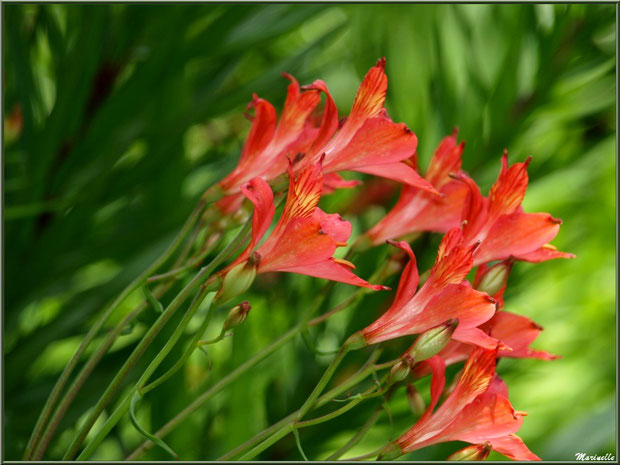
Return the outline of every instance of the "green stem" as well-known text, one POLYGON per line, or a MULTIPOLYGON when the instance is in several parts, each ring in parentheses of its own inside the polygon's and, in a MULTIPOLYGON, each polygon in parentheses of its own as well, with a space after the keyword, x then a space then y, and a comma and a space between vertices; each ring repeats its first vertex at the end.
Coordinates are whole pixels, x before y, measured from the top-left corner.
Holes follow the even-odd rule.
MULTIPOLYGON (((125 327, 139 315, 148 305, 144 302, 131 312, 112 330, 108 334, 102 343, 90 358, 76 377, 59 403, 57 408, 52 416, 39 444, 32 455, 32 460, 40 460, 66 412, 71 403, 92 372, 125 327)), ((167 282, 159 285, 154 289, 153 294, 155 298, 160 298, 169 290, 173 283, 167 282)), ((180 255, 174 263, 173 267, 177 266, 185 259, 190 251, 190 247, 185 246, 180 255)), ((195 230, 188 243, 192 243, 196 235, 195 230)))
MULTIPOLYGON (((136 392, 140 393, 140 388, 146 383, 150 377, 163 361, 176 344, 195 313, 206 296, 209 290, 207 286, 203 286, 197 294, 180 322, 164 346, 158 353, 148 366, 132 389, 127 394, 93 438, 78 457, 77 460, 87 460, 109 432, 129 409, 132 398, 136 392)), ((211 297, 214 297, 215 293, 211 293, 211 297)))
POLYGON ((69 447, 63 459, 68 460, 72 459, 96 420, 119 387, 122 381, 163 327, 179 308, 182 303, 198 286, 202 284, 202 280, 208 278, 219 264, 227 258, 229 254, 246 241, 251 225, 251 220, 248 220, 232 242, 209 264, 202 268, 199 272, 181 292, 177 295, 140 342, 113 380, 95 406, 93 411, 69 447))
MULTIPOLYGON (((293 338, 300 332, 308 327, 313 320, 306 322, 313 312, 310 312, 299 324, 294 327, 267 347, 262 350, 252 358, 248 360, 204 393, 162 427, 155 435, 160 438, 165 436, 190 415, 197 410, 214 395, 234 381, 255 365, 270 355, 293 338)), ((150 441, 145 441, 125 459, 128 460, 134 460, 150 449, 154 444, 150 441)), ((226 460, 258 442, 255 437, 240 446, 236 449, 217 460, 226 460)), ((314 307, 319 307, 325 297, 332 288, 334 283, 330 282, 318 297, 318 302, 314 307)), ((268 429, 269 433, 263 432, 265 438, 274 431, 281 425, 287 424, 288 417, 273 425, 268 429)), ((296 415, 301 411, 299 410, 294 413, 296 415)))
POLYGON ((143 396, 167 380, 183 366, 197 347, 198 341, 207 328, 214 312, 214 308, 211 304, 206 316, 197 332, 194 335, 182 357, 164 374, 160 377, 146 386, 140 388, 140 394, 143 396))
POLYGON ((83 353, 112 313, 124 301, 126 297, 143 284, 146 278, 166 262, 181 244, 206 206, 206 201, 202 199, 188 218, 174 241, 162 255, 138 277, 134 279, 106 309, 91 327, 74 354, 63 370, 60 376, 44 406, 26 447, 23 459, 27 460, 31 459, 32 455, 58 399, 83 353))
POLYGON ((360 442, 368 431, 372 428, 383 410, 383 405, 379 405, 365 423, 359 431, 346 443, 331 455, 324 460, 328 461, 337 460, 345 453, 360 442))

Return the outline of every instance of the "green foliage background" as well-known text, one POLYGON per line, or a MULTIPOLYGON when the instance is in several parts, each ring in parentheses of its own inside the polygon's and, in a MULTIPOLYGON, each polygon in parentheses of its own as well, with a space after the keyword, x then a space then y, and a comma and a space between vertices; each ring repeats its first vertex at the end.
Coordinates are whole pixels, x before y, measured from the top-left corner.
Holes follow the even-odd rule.
MULTIPOLYGON (((418 135, 421 166, 425 167, 437 142, 457 125, 465 142, 464 167, 486 191, 498 173, 502 148, 507 147, 513 162, 533 155, 525 210, 547 211, 565 221, 554 245, 576 254, 579 259, 515 265, 506 296, 506 310, 528 315, 546 328, 535 346, 562 355, 557 361, 503 360, 498 369, 508 382, 514 407, 530 412, 520 433, 534 452, 547 460, 574 460, 576 452, 616 454, 615 247, 615 69, 615 5, 144 5, 3 5, 4 117, 18 104, 23 111, 23 131, 15 138, 5 131, 4 162, 4 459, 18 459, 55 380, 101 308, 167 246, 203 190, 233 168, 249 126, 241 115, 253 91, 281 106, 287 85, 280 72, 292 72, 304 85, 320 78, 328 83, 342 116, 347 114, 361 78, 378 57, 386 56, 389 83, 387 107, 394 121, 404 121, 418 135)), ((316 356, 297 339, 213 399, 166 439, 184 460, 213 459, 299 407, 331 358, 316 356)), ((213 372, 199 353, 191 358, 185 370, 147 396, 139 413, 151 430, 157 429, 213 382, 295 324, 299 311, 325 283, 305 276, 262 276, 247 295, 254 309, 237 333, 212 349, 213 372)), ((144 313, 131 334, 121 337, 86 384, 64 420, 46 458, 60 459, 75 428, 155 316, 144 313)), ((355 433, 376 405, 369 401, 338 420, 300 432, 308 457, 323 459, 355 433)), ((390 293, 369 296, 311 333, 322 350, 335 349, 347 335, 368 323, 389 303, 390 293)), ((142 440, 126 418, 102 444, 94 459, 120 460, 142 440)), ((363 454, 383 444, 391 433, 386 415, 350 455, 363 454)), ((291 435, 261 455, 264 460, 300 459, 291 435)), ((391 401, 395 432, 403 432, 414 420, 402 395, 391 401)), ((356 258, 360 275, 368 277, 387 252, 386 245, 356 258)), ((447 443, 405 456, 409 460, 442 460, 459 445, 447 443)), ((413 244, 422 264, 430 264, 439 238, 426 236, 413 244)), ((343 211, 360 189, 337 193, 324 201, 327 211, 343 211)), ((345 214, 360 234, 385 211, 375 207, 359 217, 345 214)), ((116 312, 114 323, 142 299, 137 292, 116 312)), ((334 306, 353 290, 339 284, 329 300, 334 306)), ((352 356, 341 370, 353 370, 363 359, 352 356)), ((167 460, 165 453, 154 448, 145 458, 167 460)), ((396 353, 410 341, 395 341, 391 349, 396 353)))

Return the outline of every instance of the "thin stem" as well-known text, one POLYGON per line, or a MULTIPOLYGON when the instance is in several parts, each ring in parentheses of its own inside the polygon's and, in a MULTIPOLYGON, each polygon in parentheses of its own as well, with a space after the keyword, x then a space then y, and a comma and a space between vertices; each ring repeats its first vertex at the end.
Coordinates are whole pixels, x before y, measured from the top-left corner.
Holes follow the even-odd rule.
POLYGON ((386 407, 389 400, 395 391, 397 386, 392 386, 385 395, 381 404, 377 406, 377 407, 359 431, 346 443, 331 455, 325 459, 327 461, 339 459, 342 455, 360 442, 368 431, 373 427, 383 410, 389 415, 389 412, 386 407))
POLYGON ((44 406, 26 447, 23 459, 27 460, 31 459, 32 455, 55 405, 70 376, 82 355, 90 343, 95 337, 105 322, 116 308, 124 301, 126 297, 143 284, 144 280, 166 262, 181 244, 206 206, 206 201, 202 198, 186 221, 181 230, 173 242, 163 254, 140 275, 132 281, 102 313, 101 315, 91 327, 76 351, 63 370, 44 406))
MULTIPOLYGON (((202 286, 175 330, 164 346, 158 353, 148 366, 132 389, 126 395, 101 428, 85 448, 83 452, 79 455, 77 460, 87 460, 108 433, 130 408, 131 400, 136 392, 140 392, 140 388, 146 384, 153 373, 163 361, 175 345, 209 291, 208 286, 202 286)), ((211 297, 215 297, 215 293, 211 293, 211 297)))
POLYGON ((209 264, 202 268, 199 272, 181 292, 177 295, 140 342, 113 380, 95 406, 93 411, 72 442, 63 459, 68 460, 72 459, 100 414, 118 389, 122 381, 142 355, 146 349, 188 296, 209 277, 218 265, 227 258, 230 253, 246 241, 251 225, 251 220, 248 220, 232 242, 209 264))
MULTIPOLYGON (((144 310, 148 307, 148 303, 144 302, 131 312, 112 330, 108 334, 102 343, 90 358, 76 377, 59 403, 47 427, 44 432, 41 440, 32 455, 32 460, 40 460, 66 412, 77 394, 99 362, 107 352, 118 336, 126 326, 144 310)), ((204 221, 202 221, 194 227, 194 230, 173 265, 173 269, 177 267, 187 258, 198 232, 204 225, 204 221)), ((165 294, 172 286, 173 282, 169 282, 160 284, 154 289, 153 294, 154 298, 159 298, 165 294)), ((209 254, 214 247, 208 247, 209 254)))
POLYGON ((214 312, 214 307, 211 305, 200 327, 193 337, 188 347, 181 358, 167 372, 157 379, 146 386, 140 388, 140 393, 143 397, 147 393, 167 380, 183 366, 197 347, 198 341, 200 337, 206 330, 214 312))

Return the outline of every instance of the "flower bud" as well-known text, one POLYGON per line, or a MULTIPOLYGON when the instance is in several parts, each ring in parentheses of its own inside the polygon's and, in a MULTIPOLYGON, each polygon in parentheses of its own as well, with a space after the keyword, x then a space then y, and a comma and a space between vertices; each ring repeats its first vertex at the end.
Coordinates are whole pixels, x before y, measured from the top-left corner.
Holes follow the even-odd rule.
POLYGON ((216 298, 218 302, 223 303, 245 292, 252 284, 256 276, 258 264, 260 260, 260 255, 255 252, 249 259, 233 267, 223 278, 221 287, 216 298))
POLYGON ((418 362, 425 360, 439 353, 446 345, 449 341, 458 324, 458 319, 454 318, 446 321, 442 324, 434 328, 428 330, 420 335, 408 351, 408 355, 418 362))
POLYGON ((240 304, 232 308, 229 312, 223 328, 223 332, 234 328, 242 324, 245 320, 251 309, 251 306, 248 301, 245 301, 240 304))
POLYGON ((410 407, 413 413, 417 416, 421 416, 425 412, 426 408, 425 402, 422 396, 413 384, 408 384, 406 388, 407 397, 409 402, 410 407))
POLYGON ((391 461, 403 455, 402 448, 398 444, 394 442, 390 442, 381 452, 377 459, 379 461, 391 461))
POLYGON ((503 287, 506 286, 509 274, 512 266, 512 262, 503 261, 487 269, 477 281, 476 289, 486 293, 491 296, 493 296, 502 290, 503 287))
POLYGON ((403 380, 409 375, 410 369, 409 360, 403 359, 398 362, 394 365, 390 371, 387 381, 387 385, 393 384, 403 380))
POLYGON ((481 461, 485 460, 488 456, 491 450, 491 446, 489 442, 485 442, 484 444, 473 444, 459 450, 450 455, 446 460, 451 461, 481 461))

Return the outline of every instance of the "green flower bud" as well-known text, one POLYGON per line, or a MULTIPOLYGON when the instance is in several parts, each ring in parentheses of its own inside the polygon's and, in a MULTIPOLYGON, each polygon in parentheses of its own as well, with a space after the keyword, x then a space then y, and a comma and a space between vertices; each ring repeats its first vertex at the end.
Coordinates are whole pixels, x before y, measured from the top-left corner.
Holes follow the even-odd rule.
POLYGON ((411 369, 410 364, 410 360, 406 358, 396 363, 391 369, 387 381, 387 385, 389 385, 402 381, 407 378, 409 374, 411 369))
POLYGON ((223 328, 223 332, 234 328, 242 324, 245 320, 251 309, 251 306, 248 301, 245 301, 240 304, 232 308, 229 312, 223 328))
POLYGON ((258 264, 260 260, 260 255, 255 252, 249 259, 233 267, 223 278, 221 287, 217 295, 216 299, 219 303, 223 303, 245 292, 252 284, 256 276, 258 264))
POLYGON ((476 444, 470 445, 464 448, 457 451, 449 456, 446 460, 451 461, 481 461, 485 460, 488 456, 491 450, 491 446, 489 442, 485 442, 484 444, 476 444))
POLYGON ((417 362, 425 360, 439 353, 446 345, 449 341, 458 324, 458 319, 450 319, 435 328, 430 329, 418 336, 416 340, 409 350, 407 354, 417 362))
POLYGON ((483 275, 475 288, 492 296, 496 294, 506 285, 512 264, 504 261, 496 264, 488 269, 483 275))
POLYGON ((416 416, 420 416, 424 413, 426 409, 426 405, 424 400, 422 396, 413 384, 408 384, 406 388, 407 397, 409 402, 410 407, 412 411, 416 416))

